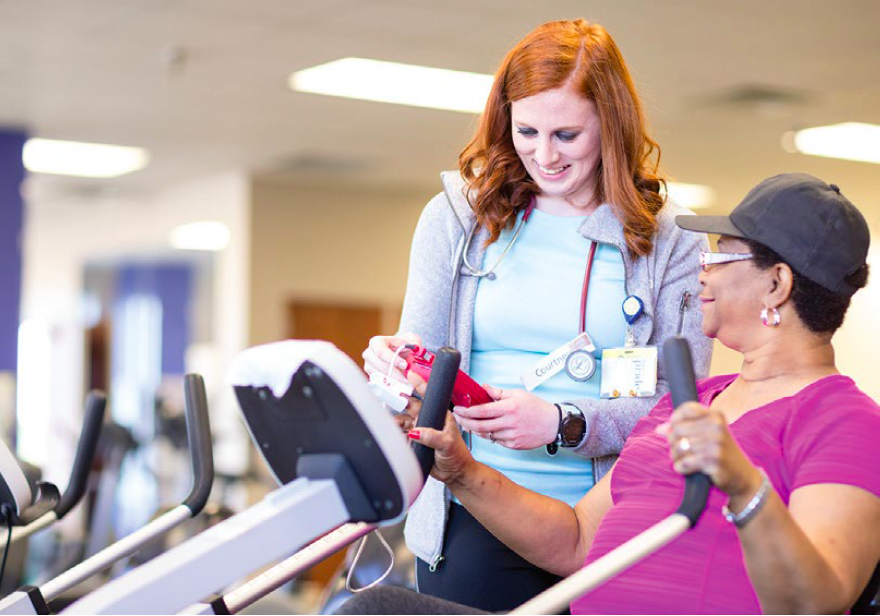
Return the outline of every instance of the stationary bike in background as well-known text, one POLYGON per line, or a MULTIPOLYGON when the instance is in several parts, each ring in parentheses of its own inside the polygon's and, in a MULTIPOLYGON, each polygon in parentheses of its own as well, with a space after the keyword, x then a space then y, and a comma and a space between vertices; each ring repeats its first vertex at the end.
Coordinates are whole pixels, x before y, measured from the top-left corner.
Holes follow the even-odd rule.
MULTIPOLYGON (((84 581, 101 572, 140 549, 145 544, 198 514, 204 506, 209 496, 213 481, 212 443, 204 383, 199 375, 188 375, 185 379, 185 409, 193 475, 193 488, 184 502, 162 516, 38 587, 34 586, 23 587, 0 601, 0 614, 50 614, 49 603, 60 599, 62 605, 66 604, 66 594, 84 581)), ((5 480, 17 484, 16 469, 7 465, 1 469, 5 480)))
POLYGON ((93 391, 87 396, 81 433, 67 486, 62 495, 52 483, 32 480, 28 477, 5 443, 0 442, 0 523, 8 528, 0 540, 0 551, 3 555, 0 565, 0 596, 12 590, 21 582, 25 557, 28 551, 28 538, 52 525, 63 518, 80 502, 86 491, 106 408, 106 397, 103 392, 93 391))

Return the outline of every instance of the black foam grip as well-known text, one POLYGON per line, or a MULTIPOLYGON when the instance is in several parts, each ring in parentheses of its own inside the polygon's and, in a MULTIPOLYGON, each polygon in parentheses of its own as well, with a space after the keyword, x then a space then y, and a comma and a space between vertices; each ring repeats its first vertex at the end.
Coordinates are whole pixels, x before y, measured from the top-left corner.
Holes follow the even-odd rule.
POLYGON ((193 516, 197 515, 205 505, 210 494, 214 478, 213 452, 207 401, 203 377, 197 374, 187 374, 185 378, 185 413, 188 441, 192 461, 193 485, 191 492, 183 504, 191 510, 193 516))
MULTIPOLYGON (((677 407, 686 402, 697 400, 697 394, 695 376, 690 348, 686 338, 676 336, 668 339, 663 346, 663 367, 670 389, 673 406, 677 407)), ((705 508, 711 483, 709 477, 703 473, 693 473, 685 477, 685 492, 680 506, 677 512, 687 517, 693 527, 705 508)))
POLYGON ((67 486, 55 510, 58 519, 63 518, 81 499, 85 493, 104 419, 106 406, 106 395, 103 391, 94 390, 88 393, 85 406, 83 425, 71 472, 67 486))
POLYGON ((46 482, 38 481, 36 484, 35 501, 32 505, 23 510, 17 517, 13 515, 12 524, 17 525, 26 526, 37 520, 46 514, 54 511, 60 500, 60 495, 57 487, 53 484, 46 482))
MULTIPOLYGON (((442 347, 437 351, 431 368, 431 372, 417 422, 417 427, 427 427, 439 430, 443 429, 461 359, 461 353, 452 347, 442 347)), ((424 477, 427 478, 434 464, 434 450, 418 443, 413 443, 415 453, 421 467, 424 477)))
POLYGON ((668 339, 663 346, 663 365, 667 380, 669 384, 673 407, 677 407, 685 402, 697 400, 697 394, 694 369, 689 345, 686 339, 682 337, 676 336, 668 339))

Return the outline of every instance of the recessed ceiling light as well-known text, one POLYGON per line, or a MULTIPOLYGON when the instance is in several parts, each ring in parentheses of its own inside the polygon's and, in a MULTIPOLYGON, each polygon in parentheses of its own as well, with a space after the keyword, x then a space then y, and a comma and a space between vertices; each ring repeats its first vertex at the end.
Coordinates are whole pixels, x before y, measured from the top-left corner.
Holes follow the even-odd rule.
POLYGON ((142 169, 149 163, 149 154, 144 148, 102 144, 32 138, 25 143, 22 156, 25 167, 29 172, 96 178, 109 178, 116 177, 142 169))
POLYGON ((230 232, 228 225, 218 221, 203 221, 177 226, 172 230, 169 239, 170 244, 174 249, 189 250, 216 251, 222 250, 229 244, 230 232))
POLYGON ((872 124, 855 122, 846 122, 833 125, 815 127, 787 133, 782 138, 783 148, 790 152, 797 152, 817 156, 880 164, 880 126, 872 124))
POLYGON ((710 187, 703 185, 689 183, 673 182, 667 182, 667 196, 677 205, 690 209, 701 209, 709 206, 714 202, 715 196, 714 192, 710 187))
POLYGON ((483 110, 494 78, 490 75, 351 57, 345 58, 295 72, 289 77, 288 86, 295 91, 336 96, 357 99, 479 114, 483 110))

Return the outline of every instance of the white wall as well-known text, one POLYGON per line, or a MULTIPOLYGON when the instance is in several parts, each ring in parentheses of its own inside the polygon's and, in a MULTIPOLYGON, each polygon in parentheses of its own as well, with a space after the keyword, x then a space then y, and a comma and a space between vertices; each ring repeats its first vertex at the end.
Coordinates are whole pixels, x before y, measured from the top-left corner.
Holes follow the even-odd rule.
MULTIPOLYGON (((286 333, 285 307, 290 299, 375 304, 383 307, 388 315, 397 315, 404 297, 410 245, 417 220, 425 204, 440 188, 439 176, 436 188, 425 190, 327 184, 286 184, 261 181, 255 183, 253 191, 253 222, 251 320, 251 342, 255 344, 281 339, 286 333)), ((392 334, 397 328, 396 318, 386 318, 382 329, 392 334)))

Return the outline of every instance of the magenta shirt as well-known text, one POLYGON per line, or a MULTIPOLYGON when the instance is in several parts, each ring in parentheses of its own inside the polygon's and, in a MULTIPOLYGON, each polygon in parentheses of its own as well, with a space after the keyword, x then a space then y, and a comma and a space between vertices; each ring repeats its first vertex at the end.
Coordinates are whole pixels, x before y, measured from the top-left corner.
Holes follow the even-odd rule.
MULTIPOLYGON (((786 505, 793 490, 814 483, 834 483, 858 486, 880 497, 880 407, 845 376, 836 375, 823 378, 793 395, 747 412, 730 425, 731 433, 752 462, 763 469, 786 505)), ((727 501, 726 495, 713 486, 706 510, 694 528, 570 605, 572 614, 688 614, 761 613, 758 600, 748 577, 735 527, 725 520, 720 510, 727 501)), ((655 434, 655 427, 669 419, 672 409, 669 395, 661 399, 649 415, 639 421, 626 443, 611 479, 612 508, 602 520, 585 562, 589 564, 675 511, 681 501, 684 479, 673 470, 666 438, 655 434)), ((698 383, 699 400, 706 406, 738 376, 727 375, 705 379, 698 383)))

